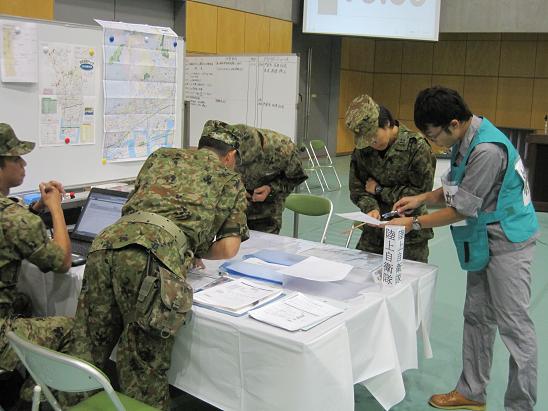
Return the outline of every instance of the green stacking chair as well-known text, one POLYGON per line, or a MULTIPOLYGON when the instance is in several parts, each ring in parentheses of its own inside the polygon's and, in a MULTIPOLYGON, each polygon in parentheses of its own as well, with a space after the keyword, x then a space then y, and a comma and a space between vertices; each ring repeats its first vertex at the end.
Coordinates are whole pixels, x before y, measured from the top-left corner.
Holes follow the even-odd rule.
POLYGON ((310 194, 302 194, 292 193, 286 198, 285 207, 298 214, 301 214, 309 216, 321 216, 328 215, 320 242, 324 243, 326 238, 326 234, 333 210, 333 204, 328 198, 310 194))
MULTIPOLYGON (((306 152, 308 160, 306 158, 302 159, 304 164, 306 161, 306 165, 303 164, 303 168, 310 178, 311 172, 314 172, 319 183, 320 188, 324 193, 324 187, 317 168, 308 148, 305 144, 299 145, 299 150, 303 157, 306 152)), ((304 183, 309 193, 311 194, 311 190, 309 184, 305 179, 304 183)))
POLYGON ((312 154, 315 161, 315 167, 318 168, 323 179, 327 191, 335 191, 330 188, 326 178, 323 172, 323 168, 328 168, 332 170, 336 179, 338 183, 338 188, 334 190, 338 190, 341 189, 342 185, 337 172, 334 164, 327 148, 323 140, 315 139, 309 142, 312 154))
POLYGON ((112 410, 121 411, 152 411, 157 409, 119 393, 115 392, 108 378, 96 367, 82 360, 34 344, 12 332, 8 332, 7 337, 10 344, 40 389, 35 387, 35 394, 33 398, 33 409, 37 409, 40 398, 39 391, 43 391, 46 398, 55 411, 62 411, 61 407, 51 392, 49 388, 65 392, 84 392, 101 389, 101 391, 84 400, 69 410, 94 411, 108 411, 112 410))

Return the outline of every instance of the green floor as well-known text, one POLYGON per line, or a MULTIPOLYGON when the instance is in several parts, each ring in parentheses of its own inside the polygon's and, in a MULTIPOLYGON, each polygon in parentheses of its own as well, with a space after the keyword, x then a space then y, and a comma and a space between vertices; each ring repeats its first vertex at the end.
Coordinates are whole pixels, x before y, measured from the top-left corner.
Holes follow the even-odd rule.
MULTIPOLYGON (((453 389, 460 373, 461 365, 462 314, 465 289, 465 274, 459 266, 448 228, 435 229, 435 238, 429 242, 430 252, 430 263, 439 266, 439 272, 433 316, 431 338, 434 358, 427 360, 420 358, 418 370, 407 370, 404 375, 407 395, 403 401, 391 410, 398 411, 415 411, 432 409, 425 403, 432 393, 445 392, 453 389)), ((545 316, 548 311, 548 298, 545 297, 548 289, 548 279, 545 274, 548 263, 548 213, 537 213, 541 229, 541 237, 537 246, 533 270, 531 312, 537 328, 539 347, 538 403, 535 409, 539 411, 548 410, 548 393, 542 389, 548 386, 548 360, 545 348, 548 341, 548 323, 545 316)), ((503 410, 503 399, 507 381, 508 361, 508 354, 499 337, 497 337, 491 379, 488 389, 488 410, 493 411, 503 410)), ((342 189, 324 194, 333 201, 335 212, 357 211, 349 198, 347 185, 349 162, 349 157, 339 157, 334 160, 343 185, 342 189)), ((345 246, 349 221, 334 216, 328 230, 327 243, 345 246)), ((299 238, 319 241, 323 225, 321 219, 301 217, 299 221, 299 238)), ((383 409, 368 392, 365 388, 356 385, 355 392, 356 410, 376 411, 383 409)), ((293 232, 293 217, 291 211, 284 212, 284 226, 281 234, 290 236, 293 232)), ((326 176, 331 185, 336 186, 336 181, 328 169, 326 176)), ((439 161, 439 171, 447 167, 446 160, 439 161)), ((354 248, 359 233, 355 233, 350 246, 354 248)), ((312 189, 313 194, 322 194, 320 189, 312 189)), ((318 183, 311 178, 311 185, 318 183)))

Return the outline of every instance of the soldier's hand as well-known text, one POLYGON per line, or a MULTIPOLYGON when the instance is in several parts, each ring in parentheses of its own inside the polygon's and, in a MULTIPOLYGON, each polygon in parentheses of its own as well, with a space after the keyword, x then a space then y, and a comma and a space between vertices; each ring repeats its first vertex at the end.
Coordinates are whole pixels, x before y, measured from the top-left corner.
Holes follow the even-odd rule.
POLYGON ((40 183, 39 186, 41 197, 40 201, 47 207, 51 210, 52 207, 60 206, 62 196, 61 193, 56 186, 49 183, 40 183))
POLYGON ((203 262, 201 258, 194 258, 193 263, 193 268, 204 269, 206 268, 204 263, 203 262))
POLYGON ((255 189, 253 193, 252 200, 254 202, 264 202, 270 193, 272 188, 268 185, 264 185, 255 189))
POLYGON ((366 182, 365 188, 366 192, 370 193, 371 194, 375 194, 375 190, 378 184, 376 180, 370 177, 366 182))

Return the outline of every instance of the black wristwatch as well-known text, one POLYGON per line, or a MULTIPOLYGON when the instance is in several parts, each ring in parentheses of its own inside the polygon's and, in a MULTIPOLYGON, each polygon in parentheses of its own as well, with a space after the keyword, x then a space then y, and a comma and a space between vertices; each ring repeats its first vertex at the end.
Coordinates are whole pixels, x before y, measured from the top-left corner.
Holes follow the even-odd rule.
POLYGON ((422 228, 422 226, 418 219, 418 216, 414 216, 412 220, 412 230, 415 231, 420 231, 422 228))
POLYGON ((379 184, 377 184, 375 188, 375 195, 380 195, 383 189, 383 187, 379 184))

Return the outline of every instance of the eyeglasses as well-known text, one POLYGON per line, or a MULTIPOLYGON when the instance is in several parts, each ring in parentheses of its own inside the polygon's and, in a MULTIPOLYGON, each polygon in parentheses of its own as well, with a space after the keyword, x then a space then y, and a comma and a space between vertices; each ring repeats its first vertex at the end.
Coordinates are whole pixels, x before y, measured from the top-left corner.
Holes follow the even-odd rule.
POLYGON ((434 135, 429 135, 425 133, 425 136, 429 139, 433 141, 434 141, 439 137, 441 133, 445 131, 445 129, 444 127, 440 127, 440 130, 434 135))

